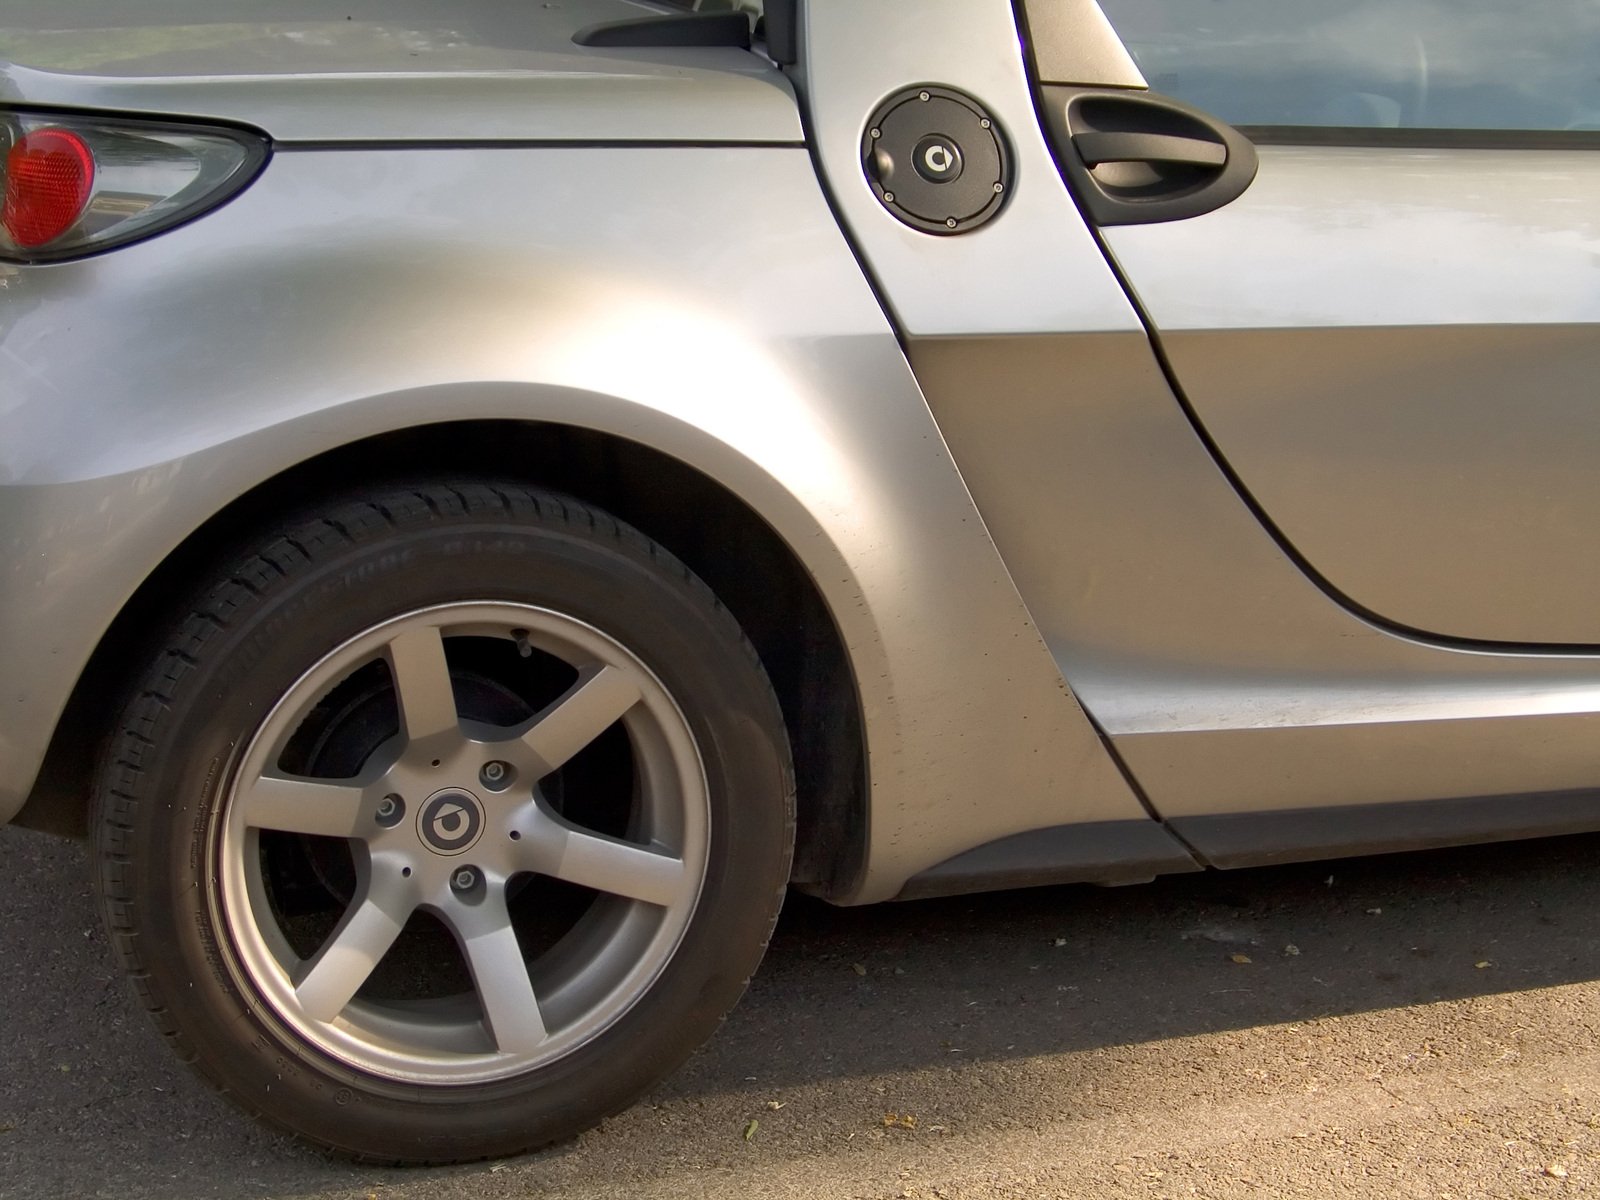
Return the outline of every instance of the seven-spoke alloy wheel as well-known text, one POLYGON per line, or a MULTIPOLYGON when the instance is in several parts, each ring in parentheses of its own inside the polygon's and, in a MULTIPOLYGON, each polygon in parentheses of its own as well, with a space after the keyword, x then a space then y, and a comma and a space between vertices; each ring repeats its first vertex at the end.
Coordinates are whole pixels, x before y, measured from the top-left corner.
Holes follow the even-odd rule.
POLYGON ((247 1107, 321 1144, 369 1158, 435 1162, 511 1152, 568 1135, 627 1104, 690 1053, 737 998, 764 947, 786 880, 793 825, 791 769, 780 714, 759 663, 731 617, 677 561, 628 528, 573 501, 512 487, 476 484, 403 489, 327 505, 218 571, 152 664, 100 774, 102 904, 142 999, 206 1076, 247 1107))

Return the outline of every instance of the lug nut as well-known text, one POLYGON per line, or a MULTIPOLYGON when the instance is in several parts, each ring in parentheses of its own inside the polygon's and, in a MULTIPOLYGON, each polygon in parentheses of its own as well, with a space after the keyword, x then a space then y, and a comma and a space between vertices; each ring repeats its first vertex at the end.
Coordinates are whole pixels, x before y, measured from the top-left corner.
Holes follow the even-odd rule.
POLYGON ((513 777, 513 770, 510 765, 502 761, 495 760, 487 763, 481 768, 480 779, 484 786, 494 790, 500 790, 509 785, 513 777))
POLYGON ((477 886, 479 878, 479 872, 474 867, 465 867, 457 870, 452 877, 451 886, 457 893, 464 893, 470 891, 477 886))
POLYGON ((387 827, 393 827, 403 818, 404 810, 404 803, 401 797, 396 794, 389 794, 381 799, 376 810, 376 818, 380 825, 387 827))

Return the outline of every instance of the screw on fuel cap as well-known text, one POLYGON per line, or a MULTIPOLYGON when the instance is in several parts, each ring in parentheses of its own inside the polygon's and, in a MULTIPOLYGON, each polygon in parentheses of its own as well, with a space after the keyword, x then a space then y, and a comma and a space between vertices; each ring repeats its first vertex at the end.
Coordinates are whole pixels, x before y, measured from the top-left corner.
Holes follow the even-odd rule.
POLYGON ((999 212, 1011 190, 1010 161, 1004 139, 990 114, 972 96, 938 85, 921 85, 904 89, 883 102, 871 116, 862 143, 862 164, 869 184, 884 207, 899 220, 921 231, 943 235, 962 233, 983 224, 999 212))

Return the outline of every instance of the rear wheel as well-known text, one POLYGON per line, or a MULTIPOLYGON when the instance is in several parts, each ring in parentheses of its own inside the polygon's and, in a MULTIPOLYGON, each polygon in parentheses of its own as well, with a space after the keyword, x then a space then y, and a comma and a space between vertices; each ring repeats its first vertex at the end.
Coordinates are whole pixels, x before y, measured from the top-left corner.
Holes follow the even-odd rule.
POLYGON ((479 484, 395 490, 331 505, 269 537, 214 579, 149 667, 99 777, 101 894, 114 939, 157 1022, 204 1074, 249 1109, 320 1144, 362 1157, 439 1162, 507 1153, 571 1135, 630 1102, 693 1051, 735 1001, 763 951, 786 881, 793 826, 791 769, 780 716, 763 671, 735 622, 678 562, 626 526, 568 499, 479 484))

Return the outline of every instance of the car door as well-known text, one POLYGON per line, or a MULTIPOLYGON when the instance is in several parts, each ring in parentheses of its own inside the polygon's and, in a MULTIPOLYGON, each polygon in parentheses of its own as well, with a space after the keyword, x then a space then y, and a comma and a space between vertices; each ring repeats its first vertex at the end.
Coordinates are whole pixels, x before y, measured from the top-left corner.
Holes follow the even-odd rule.
POLYGON ((1100 0, 1149 89, 1082 87, 1072 71, 1087 29, 1078 0, 1022 0, 1018 6, 1046 129, 1059 164, 1152 333, 1175 390, 1236 485, 1293 556, 1347 605, 1390 626, 1475 642, 1600 644, 1600 328, 1600 5, 1591 0, 1546 0, 1535 13, 1494 0, 1100 0))

